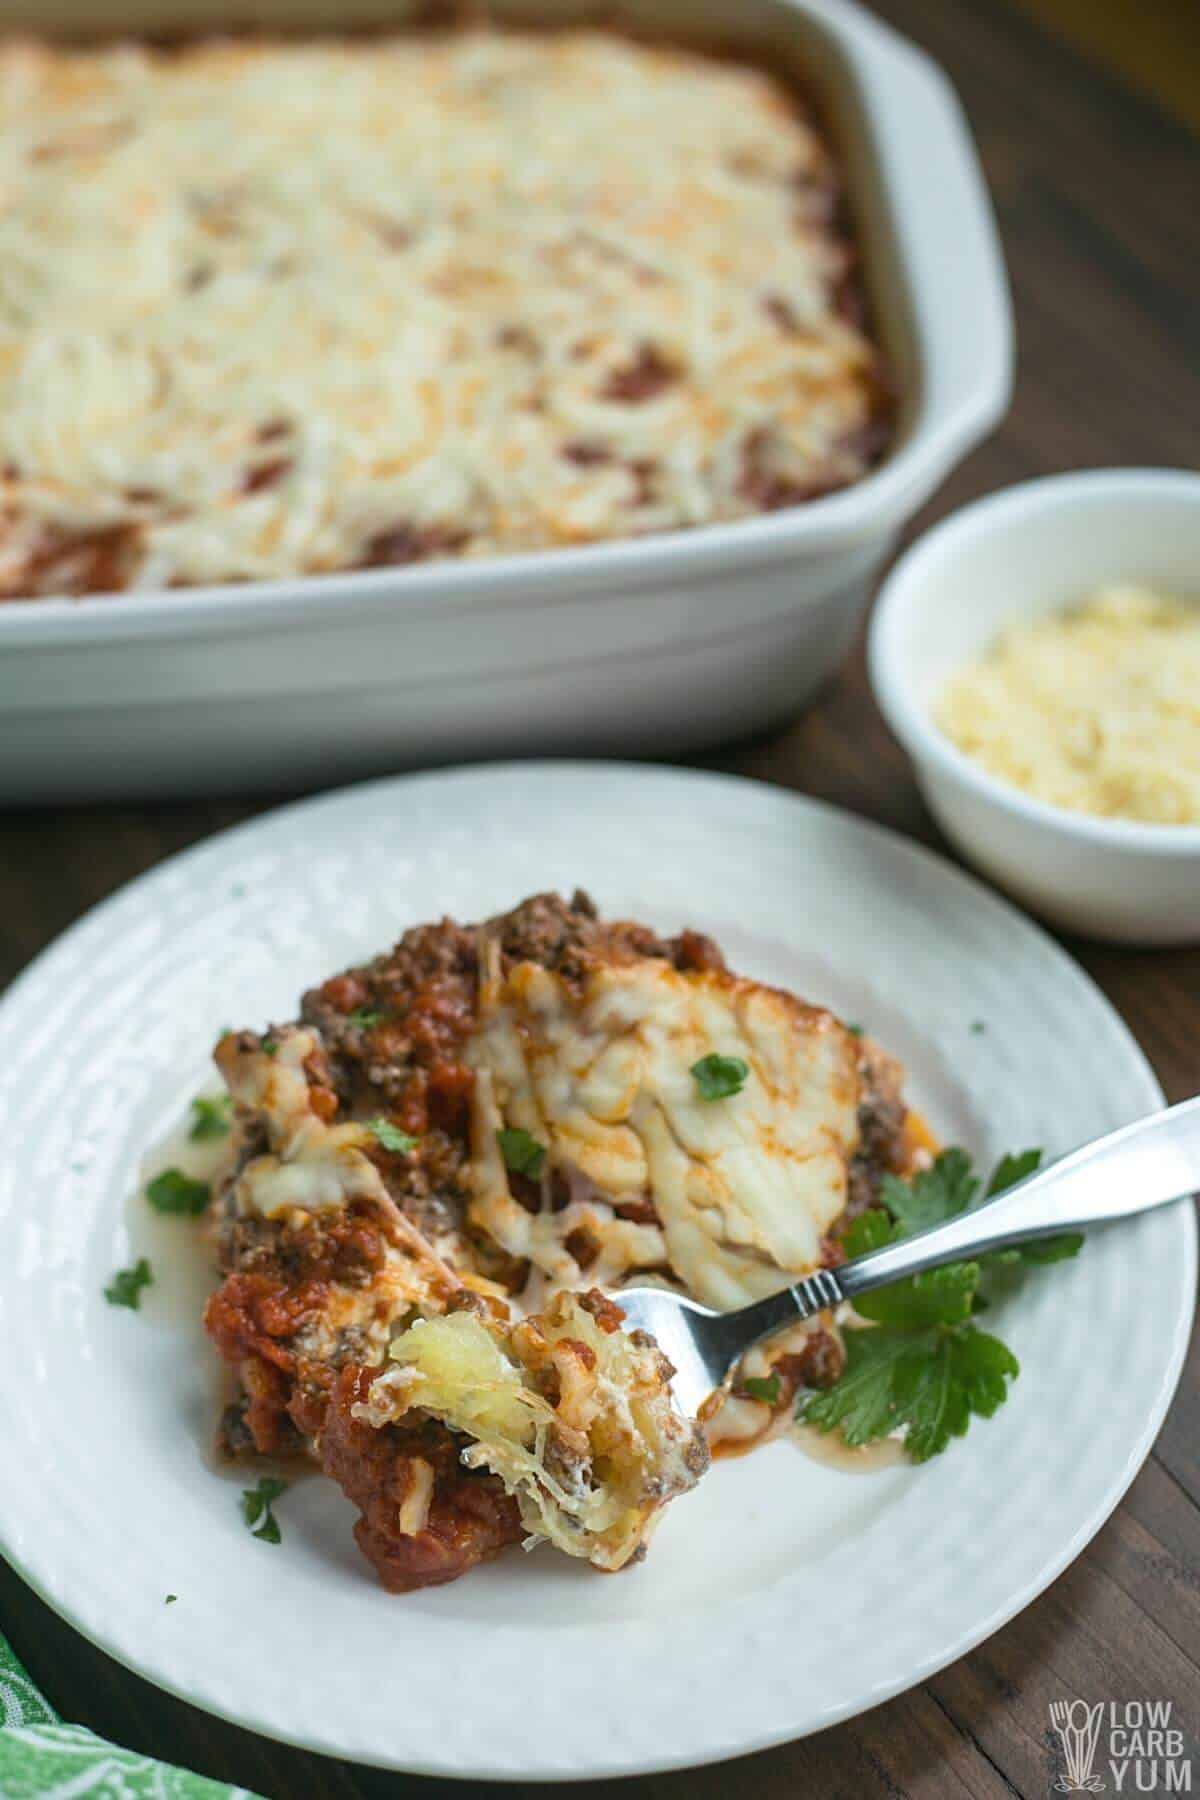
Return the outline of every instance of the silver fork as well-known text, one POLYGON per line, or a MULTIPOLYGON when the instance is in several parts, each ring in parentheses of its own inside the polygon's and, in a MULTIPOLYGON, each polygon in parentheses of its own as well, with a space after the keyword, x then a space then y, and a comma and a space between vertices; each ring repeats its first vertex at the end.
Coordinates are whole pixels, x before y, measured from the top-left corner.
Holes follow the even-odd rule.
POLYGON ((1108 1223, 1187 1197, 1200 1186, 1200 1100, 1200 1095, 1088 1144, 998 1196, 946 1222, 835 1268, 819 1270, 773 1296, 724 1315, 669 1290, 634 1286, 615 1291, 611 1297, 626 1313, 628 1325, 649 1331, 676 1369, 673 1388, 677 1403, 691 1416, 709 1394, 727 1382, 740 1359, 757 1343, 828 1308, 905 1277, 1019 1242, 1108 1223))

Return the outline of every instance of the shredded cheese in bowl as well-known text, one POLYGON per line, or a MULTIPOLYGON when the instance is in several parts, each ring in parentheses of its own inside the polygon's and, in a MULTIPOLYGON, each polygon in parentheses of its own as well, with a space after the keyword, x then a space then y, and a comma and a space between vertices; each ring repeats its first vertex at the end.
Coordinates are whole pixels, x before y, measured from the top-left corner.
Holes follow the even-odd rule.
POLYGON ((1097 816, 1166 825, 1200 825, 1200 607, 1135 586, 1100 589, 1067 613, 1010 627, 981 661, 962 671, 948 684, 935 710, 936 722, 954 743, 989 772, 1048 804, 1097 816))

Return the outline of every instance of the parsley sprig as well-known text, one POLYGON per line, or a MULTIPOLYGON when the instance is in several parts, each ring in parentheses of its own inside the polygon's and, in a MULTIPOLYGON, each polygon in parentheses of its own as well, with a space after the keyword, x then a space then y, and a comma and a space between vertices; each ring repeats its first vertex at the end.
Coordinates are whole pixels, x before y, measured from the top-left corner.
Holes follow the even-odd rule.
POLYGON ((286 1491, 288 1483, 276 1477, 262 1477, 254 1488, 242 1491, 241 1508, 244 1519, 255 1538, 273 1544, 279 1544, 281 1540, 280 1528, 272 1510, 274 1502, 286 1491))
POLYGON ((857 1330, 846 1333, 847 1363, 839 1382, 808 1402, 802 1417, 825 1432, 837 1428, 848 1446, 859 1447, 905 1426, 905 1448, 914 1461, 924 1461, 946 1449, 952 1437, 965 1435, 971 1415, 990 1417, 1007 1396, 1007 1382, 1019 1374, 1018 1360, 999 1339, 968 1324, 956 1328, 936 1327, 917 1332, 891 1327, 857 1330))
MULTIPOLYGON (((847 1444, 855 1448, 902 1429, 907 1453, 916 1461, 928 1460, 966 1432, 971 1416, 990 1417, 1007 1396, 1008 1384, 1019 1372, 1018 1360, 999 1338, 978 1329, 972 1317, 987 1305, 986 1281, 994 1270, 1059 1261, 1077 1253, 1083 1238, 1075 1232, 932 1270, 889 1285, 855 1301, 856 1311, 873 1326, 845 1333, 846 1365, 838 1381, 829 1389, 803 1397, 796 1415, 823 1432, 838 1430, 847 1444)), ((951 1147, 910 1181, 885 1176, 880 1193, 881 1204, 854 1220, 842 1239, 848 1257, 856 1257, 960 1215, 975 1203, 981 1187, 966 1151, 951 1147)), ((1002 1157, 985 1189, 988 1199, 1033 1173, 1041 1163, 1040 1149, 1002 1157)))

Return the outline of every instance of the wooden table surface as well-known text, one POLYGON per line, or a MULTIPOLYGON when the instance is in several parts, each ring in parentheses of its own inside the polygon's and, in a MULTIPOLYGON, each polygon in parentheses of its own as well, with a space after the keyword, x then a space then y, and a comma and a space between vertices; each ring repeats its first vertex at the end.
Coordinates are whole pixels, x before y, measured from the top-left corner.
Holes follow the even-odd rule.
MULTIPOLYGON (((954 477, 920 524, 981 492, 1032 474, 1096 464, 1195 464, 1200 436, 1200 143, 1181 125, 1054 39, 1009 0, 882 0, 876 9, 931 50, 959 85, 980 141, 1007 248, 1017 307, 1021 357, 1017 399, 1005 428, 954 477)), ((1170 1700, 1195 1757, 1200 1726, 1200 1359, 1194 1342, 1188 1371, 1154 1452, 1112 1520, 1048 1593, 978 1650, 919 1689, 821 1736, 707 1771, 598 1785, 595 1794, 715 1797, 750 1784, 764 1797, 1047 1796, 1056 1773, 1047 1708, 1053 1698, 1170 1700)), ((0 1625, 59 1712, 123 1743, 245 1786, 275 1800, 452 1795, 462 1787, 353 1767, 284 1748, 214 1720, 140 1681, 77 1637, 0 1564, 0 1625)), ((258 809, 249 801, 0 817, 0 980, 6 980, 88 905, 173 851, 258 809)), ((861 652, 809 714, 783 733, 693 760, 818 795, 936 845, 940 841, 866 689, 861 652)), ((1071 942, 1070 947, 1124 1014, 1174 1101, 1200 1090, 1200 951, 1136 953, 1071 942)), ((1200 81, 1197 43, 1178 45, 1200 81)))

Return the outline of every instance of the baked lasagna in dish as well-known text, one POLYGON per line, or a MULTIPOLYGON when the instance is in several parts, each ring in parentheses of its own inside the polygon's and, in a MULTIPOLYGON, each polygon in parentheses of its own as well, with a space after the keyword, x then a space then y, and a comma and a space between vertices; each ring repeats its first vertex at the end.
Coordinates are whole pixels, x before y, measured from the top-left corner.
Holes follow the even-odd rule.
POLYGON ((867 332, 837 163, 809 109, 779 82, 752 67, 598 30, 516 31, 477 27, 390 38, 212 41, 165 49, 130 43, 84 50, 9 39, 0 55, 0 598, 160 589, 574 545, 741 518, 822 496, 862 478, 886 445, 889 413, 879 355, 867 332))
POLYGON ((672 1406, 669 1365, 645 1333, 625 1330, 618 1291, 629 1280, 661 1282, 727 1311, 841 1258, 840 1233, 875 1197, 885 1175, 910 1172, 921 1153, 902 1100, 900 1067, 828 1012, 729 971, 713 941, 690 930, 668 939, 637 923, 602 921, 586 896, 539 895, 477 926, 437 923, 408 930, 394 949, 307 992, 295 1023, 223 1036, 215 1057, 231 1098, 233 1127, 210 1207, 223 1282, 207 1305, 206 1327, 237 1383, 221 1429, 228 1454, 312 1457, 359 1506, 358 1542, 391 1590, 447 1581, 515 1543, 544 1540, 607 1571, 636 1560, 667 1503, 696 1484, 714 1448, 757 1441, 790 1412, 798 1390, 832 1384, 842 1369, 841 1335, 827 1314, 753 1352, 769 1382, 738 1386, 703 1427, 672 1406))

